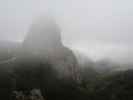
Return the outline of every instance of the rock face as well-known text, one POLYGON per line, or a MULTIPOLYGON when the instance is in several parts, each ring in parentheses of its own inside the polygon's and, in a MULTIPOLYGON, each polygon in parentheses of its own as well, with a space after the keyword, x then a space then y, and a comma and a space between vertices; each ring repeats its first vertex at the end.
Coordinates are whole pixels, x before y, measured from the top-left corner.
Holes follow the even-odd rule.
POLYGON ((72 51, 64 46, 63 45, 61 39, 61 33, 59 28, 55 21, 52 18, 48 17, 42 17, 44 18, 39 18, 39 20, 36 20, 35 23, 32 24, 28 34, 27 35, 24 40, 24 41, 22 45, 22 50, 23 48, 25 52, 33 53, 31 54, 36 56, 34 57, 38 57, 41 58, 42 61, 47 61, 51 64, 52 64, 54 68, 58 71, 60 79, 61 78, 70 78, 77 79, 77 77, 78 65, 75 57, 72 51))
POLYGON ((40 52, 44 54, 45 52, 48 53, 48 51, 54 50, 55 52, 55 49, 60 49, 60 47, 62 47, 61 39, 60 30, 56 23, 55 22, 55 21, 48 17, 42 17, 44 18, 39 18, 41 19, 37 20, 32 24, 30 29, 23 43, 24 48, 28 48, 29 51, 30 49, 30 51, 35 53, 36 51, 36 53, 40 52))
POLYGON ((71 50, 65 47, 62 43, 61 39, 60 30, 58 26, 53 19, 52 19, 48 17, 43 17, 45 18, 40 18, 32 24, 30 29, 21 46, 18 53, 17 54, 16 59, 9 65, 13 66, 13 76, 15 81, 14 82, 14 89, 18 91, 22 91, 34 89, 40 89, 42 93, 42 94, 45 98, 45 94, 48 98, 53 97, 54 94, 56 98, 61 96, 60 95, 61 91, 65 91, 67 90, 66 86, 62 86, 64 83, 67 84, 67 82, 75 82, 79 80, 78 73, 78 66, 76 58, 71 50), (62 89, 66 89, 66 90, 62 90, 62 89))

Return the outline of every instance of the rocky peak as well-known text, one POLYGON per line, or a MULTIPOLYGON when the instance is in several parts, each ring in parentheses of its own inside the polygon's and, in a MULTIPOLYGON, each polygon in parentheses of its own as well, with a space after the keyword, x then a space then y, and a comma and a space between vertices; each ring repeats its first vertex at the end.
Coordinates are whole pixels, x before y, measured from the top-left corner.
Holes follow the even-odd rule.
POLYGON ((33 23, 30 28, 29 32, 28 32, 27 36, 26 36, 24 41, 23 44, 24 47, 32 50, 32 51, 36 50, 35 51, 41 52, 41 49, 44 53, 44 50, 50 51, 56 48, 58 48, 62 46, 61 39, 60 29, 59 28, 55 21, 52 18, 48 17, 42 17, 38 19, 34 22, 33 23))

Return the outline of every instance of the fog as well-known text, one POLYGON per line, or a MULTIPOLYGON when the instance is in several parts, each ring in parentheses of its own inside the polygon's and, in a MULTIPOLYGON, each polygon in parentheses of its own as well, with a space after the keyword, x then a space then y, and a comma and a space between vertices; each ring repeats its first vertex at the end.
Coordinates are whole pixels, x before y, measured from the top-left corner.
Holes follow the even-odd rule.
POLYGON ((133 86, 133 33, 133 7, 132 5, 133 1, 129 0, 60 0, 0 0, 0 70, 0 99, 5 100, 67 100, 132 100, 133 86))
POLYGON ((65 45, 75 50, 77 50, 81 52, 86 54, 89 57, 95 60, 104 58, 108 58, 117 61, 132 62, 133 55, 133 45, 132 47, 133 39, 132 41, 133 36, 132 31, 133 33, 133 27, 132 29, 133 21, 133 7, 132 5, 133 1, 129 0, 73 0, 0 0, 0 38, 1 40, 22 41, 29 30, 30 26, 34 19, 38 18, 40 16, 47 14, 51 15, 55 17, 56 21, 59 25, 61 30, 62 40, 64 44, 65 45))

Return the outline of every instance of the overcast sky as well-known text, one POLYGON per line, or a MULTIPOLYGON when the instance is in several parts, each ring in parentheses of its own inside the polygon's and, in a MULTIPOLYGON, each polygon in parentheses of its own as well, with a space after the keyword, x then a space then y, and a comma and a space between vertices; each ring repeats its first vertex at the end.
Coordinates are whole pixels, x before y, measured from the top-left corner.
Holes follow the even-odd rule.
POLYGON ((50 13, 54 15, 55 16, 60 27, 61 26, 63 43, 68 46, 72 48, 77 49, 82 52, 86 54, 90 57, 95 59, 104 58, 112 58, 125 60, 129 60, 129 58, 132 62, 133 56, 133 5, 132 7, 133 1, 131 0, 0 0, 0 39, 8 40, 12 40, 19 41, 23 40, 24 36, 27 32, 33 19, 38 16, 42 15, 46 13, 50 13))

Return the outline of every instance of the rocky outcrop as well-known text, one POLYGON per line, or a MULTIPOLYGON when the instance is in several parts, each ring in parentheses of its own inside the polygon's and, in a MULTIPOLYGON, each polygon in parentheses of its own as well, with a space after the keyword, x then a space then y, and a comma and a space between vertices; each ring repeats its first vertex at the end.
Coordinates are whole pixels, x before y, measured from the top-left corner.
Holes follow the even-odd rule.
MULTIPOLYGON (((27 35, 24 40, 24 41, 22 45, 22 49, 24 49, 26 53, 27 52, 28 52, 37 57, 40 57, 43 62, 47 61, 51 64, 52 64, 54 68, 58 71, 60 79, 61 78, 72 78, 72 77, 76 79, 77 77, 78 66, 77 61, 72 51, 63 45, 62 42, 61 37, 61 33, 59 28, 55 21, 55 20, 51 19, 53 18, 47 17, 42 17, 44 18, 40 18, 37 20, 32 24, 30 29, 27 35)), ((27 56, 24 54, 22 54, 26 56, 24 58, 27 56)))
MULTIPOLYGON (((75 56, 71 50, 66 47, 62 44, 61 36, 59 27, 58 26, 53 19, 52 19, 48 17, 43 17, 36 21, 32 24, 30 29, 24 40, 17 49, 13 50, 16 54, 7 58, 10 58, 5 60, 7 61, 2 61, 0 69, 1 72, 0 79, 3 83, 1 83, 2 85, 6 87, 8 86, 9 88, 0 89, 0 93, 4 93, 0 95, 1 98, 5 98, 7 96, 9 99, 11 94, 12 96, 12 91, 29 91, 33 89, 40 89, 43 96, 44 97, 46 96, 50 98, 61 97, 60 93, 64 94, 61 96, 65 97, 63 95, 66 94, 66 98, 69 92, 71 91, 67 91, 72 88, 69 87, 70 83, 68 82, 73 82, 75 83, 78 79, 79 81, 78 68, 78 64, 75 56)), ((3 56, 2 59, 4 58, 5 59, 3 56)))

